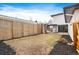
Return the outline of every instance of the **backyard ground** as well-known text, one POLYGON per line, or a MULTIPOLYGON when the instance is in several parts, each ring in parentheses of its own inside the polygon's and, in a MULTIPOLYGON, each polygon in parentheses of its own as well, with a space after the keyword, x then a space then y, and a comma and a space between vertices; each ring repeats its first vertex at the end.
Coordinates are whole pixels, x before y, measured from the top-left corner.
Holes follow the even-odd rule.
MULTIPOLYGON (((66 54, 64 55, 69 54, 69 55, 72 54, 77 54, 76 51, 75 51, 73 46, 69 46, 65 43, 60 42, 62 38, 61 39, 62 35, 57 34, 53 33, 55 34, 43 34, 32 36, 20 38, 6 41, 1 41, 0 44, 0 54, 3 55, 8 55, 6 54, 11 55, 16 55, 14 54, 19 55, 49 55, 47 54, 52 55, 61 55, 66 54)), ((64 36, 63 36, 64 38, 66 37, 64 36)))

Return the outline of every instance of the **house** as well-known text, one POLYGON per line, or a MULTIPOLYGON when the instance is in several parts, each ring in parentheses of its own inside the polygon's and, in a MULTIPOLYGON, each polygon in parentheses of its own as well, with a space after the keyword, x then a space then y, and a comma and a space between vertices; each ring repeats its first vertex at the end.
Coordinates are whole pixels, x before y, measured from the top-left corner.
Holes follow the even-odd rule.
POLYGON ((75 5, 67 7, 64 8, 65 20, 66 23, 68 23, 68 32, 70 36, 72 39, 73 40, 74 40, 73 35, 73 23, 78 22, 79 20, 79 11, 78 7, 79 9, 79 4, 75 4, 75 5))
POLYGON ((52 17, 48 23, 48 26, 51 28, 49 29, 53 29, 50 31, 55 32, 68 32, 68 33, 70 36, 72 40, 73 41, 74 41, 73 34, 73 23, 78 22, 79 20, 79 4, 76 4, 74 5, 62 8, 64 9, 64 13, 54 14, 56 15, 51 15, 51 17, 52 17))
POLYGON ((48 23, 48 27, 50 27, 50 30, 53 32, 68 32, 68 25, 69 24, 65 23, 64 13, 58 13, 60 14, 51 15, 51 19, 48 23))
POLYGON ((79 53, 79 4, 74 4, 74 5, 66 7, 64 7, 64 13, 54 14, 56 15, 51 15, 51 19, 48 23, 48 28, 50 28, 51 32, 56 32, 54 33, 59 32, 68 32, 69 35, 74 43, 74 45, 78 53, 79 53))
POLYGON ((64 8, 65 21, 67 24, 68 22, 68 32, 73 41, 77 51, 79 52, 79 4, 75 4, 75 5, 67 7, 64 8))

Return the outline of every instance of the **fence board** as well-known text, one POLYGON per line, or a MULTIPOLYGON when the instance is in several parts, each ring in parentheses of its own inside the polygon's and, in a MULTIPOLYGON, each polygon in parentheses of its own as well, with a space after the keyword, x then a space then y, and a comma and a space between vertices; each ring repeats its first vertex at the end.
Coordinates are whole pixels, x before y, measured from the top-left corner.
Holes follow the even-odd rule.
POLYGON ((0 40, 2 40, 11 39, 12 37, 12 23, 10 21, 4 20, 0 20, 0 40))
POLYGON ((34 34, 38 34, 38 30, 37 29, 38 25, 36 24, 34 24, 34 34))
POLYGON ((21 22, 13 21, 13 38, 23 37, 22 36, 23 34, 22 31, 23 33, 22 28, 22 23, 21 22))
POLYGON ((28 36, 29 34, 29 26, 28 25, 30 24, 26 23, 23 23, 23 36, 28 36))
POLYGON ((34 31, 33 27, 33 24, 29 23, 29 35, 33 35, 33 29, 34 31))

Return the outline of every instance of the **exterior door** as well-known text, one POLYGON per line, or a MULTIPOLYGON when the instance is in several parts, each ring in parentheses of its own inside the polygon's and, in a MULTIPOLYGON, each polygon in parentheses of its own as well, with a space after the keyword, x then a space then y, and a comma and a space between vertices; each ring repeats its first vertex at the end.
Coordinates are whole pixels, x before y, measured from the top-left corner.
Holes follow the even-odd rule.
POLYGON ((68 32, 68 25, 59 25, 58 28, 58 32, 68 32))
POLYGON ((53 26, 53 32, 58 32, 58 26, 53 26))

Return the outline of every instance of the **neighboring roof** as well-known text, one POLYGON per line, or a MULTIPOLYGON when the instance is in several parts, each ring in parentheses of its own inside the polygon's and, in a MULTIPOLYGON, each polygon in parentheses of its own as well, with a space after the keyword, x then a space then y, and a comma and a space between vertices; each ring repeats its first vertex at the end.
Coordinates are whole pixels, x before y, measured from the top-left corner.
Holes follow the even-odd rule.
POLYGON ((4 15, 0 15, 0 19, 12 21, 16 21, 14 20, 18 21, 19 20, 20 21, 25 19, 22 19, 14 17, 4 15))
POLYGON ((48 24, 48 26, 53 26, 64 25, 68 25, 68 23, 63 23, 65 24, 48 24))
POLYGON ((57 24, 48 24, 48 26, 57 26, 57 24))
POLYGON ((74 5, 66 7, 64 7, 65 20, 65 22, 69 23, 71 21, 72 15, 73 15, 75 10, 79 9, 79 4, 74 4, 74 5), (71 16, 68 16, 69 13, 71 16))
POLYGON ((28 23, 36 23, 36 22, 29 20, 22 19, 14 17, 12 17, 4 15, 0 15, 0 19, 4 20, 13 21, 23 22, 28 23))
POLYGON ((51 15, 51 17, 55 16, 65 14, 63 13, 59 13, 57 14, 51 15))

